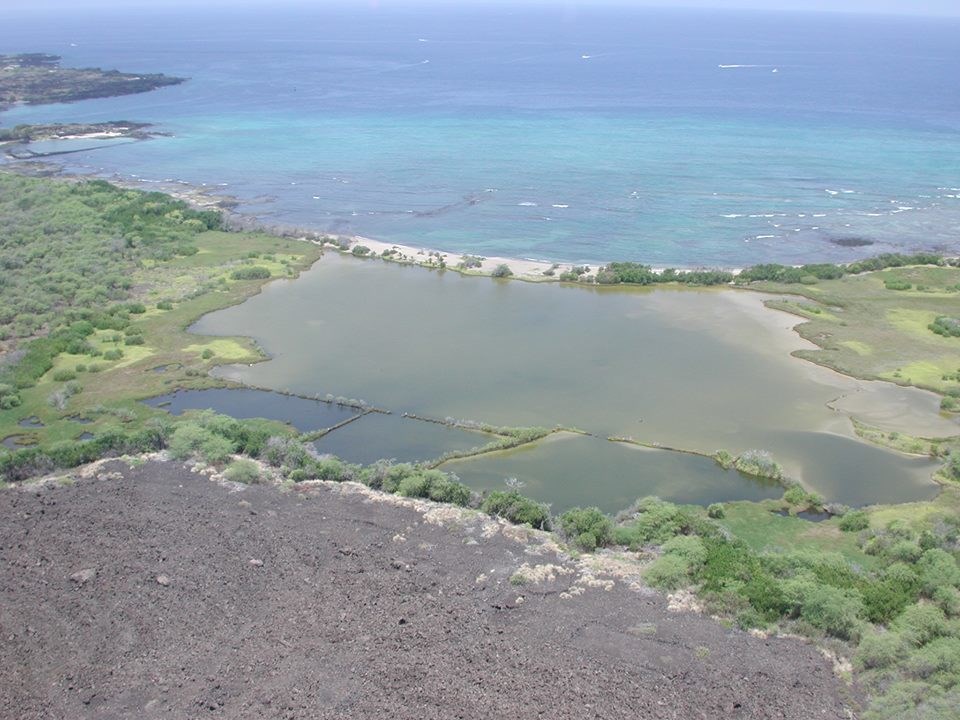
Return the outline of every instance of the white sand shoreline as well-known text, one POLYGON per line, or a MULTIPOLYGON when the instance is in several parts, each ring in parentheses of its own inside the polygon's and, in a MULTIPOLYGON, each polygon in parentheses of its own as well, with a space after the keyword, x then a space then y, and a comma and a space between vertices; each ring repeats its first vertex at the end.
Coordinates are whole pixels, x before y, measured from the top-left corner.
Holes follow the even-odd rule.
MULTIPOLYGON (((464 274, 482 276, 492 276, 499 266, 505 265, 511 273, 508 277, 533 282, 559 281, 562 273, 571 271, 575 268, 588 267, 584 277, 594 274, 607 263, 556 261, 500 256, 485 256, 468 253, 459 253, 398 243, 392 243, 358 235, 346 236, 329 236, 328 243, 340 243, 341 253, 356 254, 353 249, 357 247, 367 247, 370 252, 359 257, 374 257, 389 261, 426 267, 451 269, 464 274), (460 264, 468 257, 479 263, 466 267, 460 264)), ((712 270, 720 270, 737 275, 743 268, 708 268, 712 270)), ((674 268, 678 273, 691 272, 694 268, 674 268)), ((660 273, 669 268, 663 267, 652 267, 653 272, 660 273)))

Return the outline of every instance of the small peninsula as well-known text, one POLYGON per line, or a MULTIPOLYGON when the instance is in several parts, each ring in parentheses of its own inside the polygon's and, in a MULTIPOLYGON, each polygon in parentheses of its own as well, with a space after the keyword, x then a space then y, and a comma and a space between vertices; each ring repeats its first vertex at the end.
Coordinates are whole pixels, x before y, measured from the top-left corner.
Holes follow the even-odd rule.
POLYGON ((61 56, 41 53, 0 55, 0 112, 16 104, 50 104, 147 92, 158 88, 182 83, 186 79, 162 74, 135 74, 97 68, 65 68, 60 66, 61 56))

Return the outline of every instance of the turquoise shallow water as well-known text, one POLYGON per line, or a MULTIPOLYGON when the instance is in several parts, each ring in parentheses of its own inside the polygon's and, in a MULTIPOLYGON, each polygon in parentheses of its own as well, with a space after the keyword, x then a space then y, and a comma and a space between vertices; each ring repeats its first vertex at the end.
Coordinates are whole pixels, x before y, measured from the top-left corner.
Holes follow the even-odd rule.
POLYGON ((158 10, 96 12, 66 9, 54 23, 23 10, 0 30, 0 42, 6 49, 60 52, 68 63, 188 75, 190 83, 144 95, 13 110, 0 117, 4 124, 72 119, 153 121, 174 136, 67 156, 70 169, 156 181, 184 181, 222 189, 245 200, 244 209, 272 223, 294 224, 453 251, 584 261, 631 258, 660 265, 740 265, 765 261, 841 260, 900 249, 960 250, 960 98, 955 91, 955 70, 960 57, 957 21, 830 15, 610 9, 575 10, 346 5, 326 3, 321 7, 283 5, 266 13, 242 7, 228 14, 179 9, 177 17, 158 10))

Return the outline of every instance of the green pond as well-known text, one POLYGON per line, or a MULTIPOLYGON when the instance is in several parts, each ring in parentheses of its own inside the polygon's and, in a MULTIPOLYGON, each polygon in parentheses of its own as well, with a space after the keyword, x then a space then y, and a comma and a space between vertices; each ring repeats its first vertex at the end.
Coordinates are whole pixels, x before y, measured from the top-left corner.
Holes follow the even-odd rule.
MULTIPOLYGON (((792 350, 807 346, 790 328, 798 318, 764 308, 759 294, 726 289, 600 288, 494 280, 368 260, 364 261, 329 254, 295 281, 276 281, 245 303, 207 315, 191 329, 205 335, 252 336, 272 357, 264 363, 218 368, 220 377, 310 397, 330 393, 358 399, 393 412, 515 426, 575 427, 593 435, 592 442, 569 440, 449 465, 477 488, 499 485, 504 477, 523 476, 533 494, 561 505, 589 503, 609 507, 623 497, 653 494, 696 502, 757 496, 756 482, 734 477, 708 462, 663 462, 664 452, 645 452, 601 440, 613 436, 709 453, 722 448, 734 453, 757 448, 770 451, 792 476, 831 499, 854 505, 931 498, 938 490, 929 478, 936 464, 865 444, 855 438, 843 398, 856 397, 856 418, 890 430, 936 436, 958 433, 958 424, 939 415, 936 395, 887 383, 857 381, 789 356, 792 350)), ((370 456, 395 457, 403 443, 396 422, 421 424, 401 417, 376 430, 366 417, 327 436, 332 453, 336 434, 350 429, 359 439, 343 443, 370 456)), ((463 437, 431 437, 420 453, 459 448, 463 437)))

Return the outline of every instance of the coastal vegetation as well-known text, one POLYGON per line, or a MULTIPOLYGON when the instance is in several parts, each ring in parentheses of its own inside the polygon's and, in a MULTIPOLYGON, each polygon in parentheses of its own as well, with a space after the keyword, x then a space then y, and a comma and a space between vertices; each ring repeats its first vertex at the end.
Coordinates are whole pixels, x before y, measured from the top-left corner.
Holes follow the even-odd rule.
POLYGON ((177 387, 210 387, 225 384, 208 376, 208 369, 218 362, 260 359, 261 354, 248 339, 206 338, 186 333, 186 328, 206 311, 243 301, 271 277, 291 277, 318 258, 321 251, 311 244, 260 234, 221 231, 218 211, 196 210, 168 195, 121 189, 105 182, 34 179, 0 172, 0 215, 4 223, 0 246, 5 281, 0 287, 0 437, 13 447, 34 444, 48 446, 105 428, 118 420, 134 427, 159 414, 135 401, 177 387), (39 420, 29 427, 20 423, 25 416, 39 420))
MULTIPOLYGON (((796 356, 856 377, 883 380, 927 389, 949 397, 960 397, 960 356, 950 320, 960 316, 960 268, 933 256, 912 256, 913 261, 927 260, 928 264, 892 265, 889 257, 883 269, 873 270, 874 263, 863 261, 870 271, 822 281, 814 285, 790 284, 767 280, 749 283, 750 289, 771 293, 787 293, 804 297, 802 304, 791 298, 769 300, 767 306, 797 315, 806 321, 795 327, 799 334, 820 348, 795 351, 796 356), (891 280, 899 287, 909 283, 911 290, 889 290, 891 280)), ((908 262, 902 255, 898 261, 908 262)))

